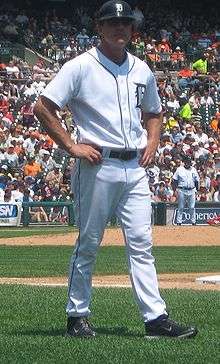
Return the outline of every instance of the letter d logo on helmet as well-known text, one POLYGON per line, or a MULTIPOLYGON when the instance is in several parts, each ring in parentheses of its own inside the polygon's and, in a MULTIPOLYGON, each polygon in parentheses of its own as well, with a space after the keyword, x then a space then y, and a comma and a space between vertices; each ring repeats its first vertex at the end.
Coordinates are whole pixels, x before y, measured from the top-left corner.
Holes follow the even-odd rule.
POLYGON ((123 5, 120 3, 116 3, 115 6, 116 6, 117 12, 121 13, 123 10, 123 5))
POLYGON ((133 12, 130 6, 127 2, 118 0, 112 0, 105 3, 104 3, 98 12, 98 20, 101 21, 110 19, 115 18, 124 18, 131 19, 131 21, 136 19, 134 18, 133 12))

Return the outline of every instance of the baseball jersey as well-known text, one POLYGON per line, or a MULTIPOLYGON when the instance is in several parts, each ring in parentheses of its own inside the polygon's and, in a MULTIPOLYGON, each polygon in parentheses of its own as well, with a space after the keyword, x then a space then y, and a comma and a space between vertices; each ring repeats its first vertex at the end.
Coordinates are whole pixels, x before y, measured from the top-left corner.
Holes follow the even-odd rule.
POLYGON ((193 167, 189 167, 191 168, 187 169, 183 166, 179 166, 174 174, 173 179, 174 180, 177 182, 179 188, 182 188, 191 189, 195 188, 195 182, 199 183, 199 176, 196 169, 193 167))
POLYGON ((64 65, 52 81, 47 86, 42 94, 46 97, 51 100, 61 108, 68 105, 73 115, 74 121, 78 129, 78 143, 93 143, 99 146, 120 149, 127 149, 134 150, 144 148, 147 144, 147 139, 146 132, 143 128, 141 122, 141 111, 158 114, 161 110, 161 105, 157 90, 155 78, 146 63, 127 52, 127 56, 123 64, 118 65, 106 57, 97 49, 94 47, 88 51, 64 64, 64 65))

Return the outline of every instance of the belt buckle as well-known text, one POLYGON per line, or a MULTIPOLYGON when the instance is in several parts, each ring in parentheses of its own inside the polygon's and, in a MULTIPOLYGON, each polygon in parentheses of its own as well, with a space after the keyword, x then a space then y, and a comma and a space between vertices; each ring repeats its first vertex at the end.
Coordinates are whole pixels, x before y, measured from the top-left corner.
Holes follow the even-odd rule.
POLYGON ((130 159, 130 156, 128 151, 121 151, 119 154, 119 159, 126 161, 130 159))

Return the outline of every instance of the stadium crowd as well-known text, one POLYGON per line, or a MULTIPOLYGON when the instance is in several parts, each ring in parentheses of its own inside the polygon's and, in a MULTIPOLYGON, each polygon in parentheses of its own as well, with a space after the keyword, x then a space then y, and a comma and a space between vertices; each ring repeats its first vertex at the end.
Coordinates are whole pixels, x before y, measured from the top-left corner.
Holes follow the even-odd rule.
MULTIPOLYGON (((200 176, 200 187, 196 197, 198 201, 213 201, 220 202, 220 47, 220 29, 215 12, 210 10, 211 18, 196 14, 186 15, 178 10, 169 9, 169 20, 166 9, 160 8, 155 19, 153 5, 148 3, 145 8, 134 6, 137 21, 135 34, 130 45, 130 51, 149 64, 156 76, 163 109, 163 123, 160 142, 155 162, 147 168, 153 201, 166 201, 175 202, 177 197, 172 188, 172 177, 177 167, 181 165, 184 155, 190 156, 200 176)), ((29 47, 42 54, 33 66, 14 56, 7 62, 0 62, 0 201, 61 201, 73 198, 70 189, 70 174, 75 161, 58 147, 42 128, 33 113, 34 103, 48 82, 65 62, 99 43, 99 38, 95 30, 90 8, 83 7, 75 9, 74 19, 58 16, 55 9, 46 11, 43 15, 31 10, 2 8, 0 18, 0 23, 2 31, 0 41, 23 42, 29 47)), ((66 211, 47 210, 39 207, 31 209, 31 220, 36 221, 54 221, 65 222, 67 218, 66 211)), ((67 108, 60 113, 61 123, 71 133, 73 140, 77 140, 77 131, 67 108)))

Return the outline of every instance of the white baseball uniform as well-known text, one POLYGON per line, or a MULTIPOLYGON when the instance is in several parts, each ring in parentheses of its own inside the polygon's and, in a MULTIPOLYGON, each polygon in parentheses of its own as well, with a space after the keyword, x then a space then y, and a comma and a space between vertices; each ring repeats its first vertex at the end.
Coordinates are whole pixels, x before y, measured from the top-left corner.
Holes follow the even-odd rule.
POLYGON ((195 206, 196 196, 196 183, 199 183, 199 176, 196 169, 193 167, 188 168, 188 169, 183 166, 179 166, 174 174, 173 179, 176 183, 178 187, 178 201, 177 222, 178 224, 182 224, 182 220, 183 212, 184 208, 187 207, 190 215, 190 219, 193 224, 197 223, 196 222, 195 206))
POLYGON ((144 321, 152 320, 167 312, 165 304, 159 293, 154 261, 151 251, 152 245, 151 222, 151 206, 149 186, 145 170, 138 163, 139 151, 147 145, 147 135, 141 124, 141 109, 146 112, 157 113, 161 112, 161 106, 157 91, 155 79, 148 66, 128 52, 125 62, 119 66, 106 57, 97 48, 93 48, 87 52, 66 63, 57 75, 47 86, 43 95, 51 100, 61 108, 68 104, 78 128, 78 143, 96 144, 102 148, 103 159, 101 164, 93 166, 83 159, 77 160, 72 177, 72 185, 74 196, 79 234, 71 262, 69 282, 69 297, 67 307, 67 316, 86 316, 90 314, 89 306, 91 294, 92 271, 97 251, 102 239, 105 227, 111 216, 115 214, 121 222, 127 253, 130 277, 132 285, 139 308, 144 321), (123 150, 126 154, 132 152, 134 157, 124 160, 116 153, 123 150))

